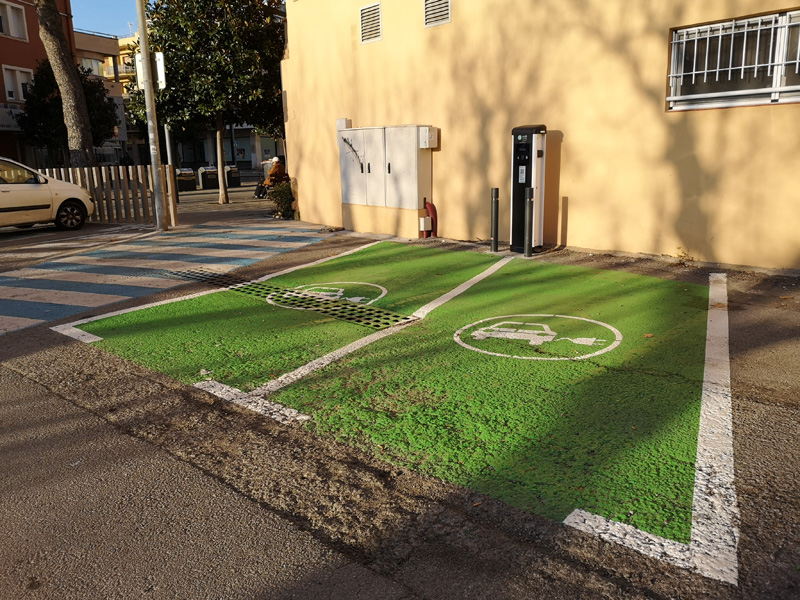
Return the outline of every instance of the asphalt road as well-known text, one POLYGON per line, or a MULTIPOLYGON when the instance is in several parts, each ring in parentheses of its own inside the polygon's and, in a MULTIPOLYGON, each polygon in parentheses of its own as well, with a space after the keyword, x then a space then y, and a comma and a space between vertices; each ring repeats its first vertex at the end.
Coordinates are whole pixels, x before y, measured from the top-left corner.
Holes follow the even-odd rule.
POLYGON ((7 271, 28 265, 72 255, 116 243, 123 240, 130 240, 154 233, 153 228, 137 225, 115 225, 95 223, 87 223, 82 229, 75 231, 61 231, 50 225, 40 225, 27 229, 18 229, 10 227, 0 228, 0 271, 7 271))
MULTIPOLYGON (((736 485, 741 516, 738 587, 716 582, 452 485, 426 478, 293 426, 281 425, 51 331, 45 324, 0 336, 0 598, 636 598, 800 598, 800 445, 797 440, 800 421, 800 278, 728 269, 736 485)), ((708 268, 684 263, 563 251, 536 259, 627 271, 700 283, 708 281, 708 268)), ((338 236, 240 269, 242 276, 255 277, 363 244, 354 237, 338 236)), ((115 304, 120 308, 202 289, 198 283, 115 304)), ((198 224, 225 215, 201 200, 186 221, 198 224)), ((258 206, 242 207, 238 217, 263 210, 258 206)))
POLYGON ((79 232, 66 232, 62 237, 51 227, 38 227, 20 232, 12 228, 0 231, 0 334, 63 318, 94 308, 131 298, 138 298, 185 283, 185 279, 175 272, 202 270, 224 273, 283 252, 316 242, 330 235, 297 222, 273 218, 264 201, 252 202, 252 188, 239 188, 232 193, 235 203, 221 207, 212 192, 186 193, 180 211, 189 223, 200 209, 201 224, 180 226, 163 233, 138 226, 112 226, 89 223, 79 232), (214 210, 224 218, 214 218, 214 210))
POLYGON ((9 599, 24 598, 382 598, 391 599, 407 597, 407 590, 342 556, 287 519, 268 510, 208 474, 146 442, 124 434, 104 420, 11 370, 0 366, 0 414, 3 461, 0 500, 0 597, 9 599))

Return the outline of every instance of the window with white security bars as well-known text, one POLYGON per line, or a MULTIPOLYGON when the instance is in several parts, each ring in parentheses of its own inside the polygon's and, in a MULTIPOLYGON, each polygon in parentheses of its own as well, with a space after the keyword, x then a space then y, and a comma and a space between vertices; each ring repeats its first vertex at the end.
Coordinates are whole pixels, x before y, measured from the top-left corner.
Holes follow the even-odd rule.
POLYGON ((360 20, 361 44, 381 40, 382 38, 381 5, 378 3, 360 8, 360 20))
POLYGON ((668 101, 670 110, 778 103, 800 102, 800 11, 792 11, 674 30, 672 35, 668 101))
POLYGON ((450 0, 424 0, 424 23, 425 27, 431 27, 448 23, 450 22, 450 0))

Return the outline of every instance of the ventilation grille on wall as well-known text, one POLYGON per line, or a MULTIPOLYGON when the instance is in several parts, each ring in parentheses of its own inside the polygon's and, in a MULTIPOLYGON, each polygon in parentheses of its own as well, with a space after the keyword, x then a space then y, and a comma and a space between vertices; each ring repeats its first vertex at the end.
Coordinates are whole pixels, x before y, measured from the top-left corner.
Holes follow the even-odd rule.
POLYGON ((450 22, 450 0, 424 0, 424 16, 425 26, 428 27, 442 24, 450 22))
POLYGON ((380 40, 382 35, 381 12, 380 2, 373 5, 367 6, 360 9, 361 42, 364 43, 380 40))

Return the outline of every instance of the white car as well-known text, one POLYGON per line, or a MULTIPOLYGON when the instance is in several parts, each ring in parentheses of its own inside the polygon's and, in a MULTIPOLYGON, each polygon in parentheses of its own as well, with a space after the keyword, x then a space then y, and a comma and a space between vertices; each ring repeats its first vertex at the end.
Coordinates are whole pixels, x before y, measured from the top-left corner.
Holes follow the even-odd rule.
POLYGON ((38 223, 54 223, 57 228, 68 230, 79 229, 94 212, 96 206, 87 191, 77 185, 48 177, 24 165, 0 156, 0 226, 31 226, 38 223))

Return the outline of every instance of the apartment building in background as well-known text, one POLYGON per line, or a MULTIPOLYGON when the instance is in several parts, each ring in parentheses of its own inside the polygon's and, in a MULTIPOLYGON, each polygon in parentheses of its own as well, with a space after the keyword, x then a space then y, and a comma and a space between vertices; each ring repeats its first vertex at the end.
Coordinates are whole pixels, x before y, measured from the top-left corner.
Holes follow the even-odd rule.
POLYGON ((115 36, 107 34, 76 29, 74 33, 76 50, 75 57, 78 64, 84 68, 91 71, 90 77, 102 80, 110 98, 115 104, 118 121, 118 125, 112 138, 105 140, 101 146, 95 147, 95 154, 99 164, 119 164, 127 149, 127 129, 125 125, 124 86, 120 73, 119 61, 120 49, 119 39, 115 36))
MULTIPOLYGON (((2 87, 0 101, 0 155, 25 162, 35 163, 34 149, 26 147, 19 128, 13 117, 15 113, 21 111, 38 62, 47 58, 45 50, 38 34, 38 23, 33 3, 13 0, 0 0, 0 67, 2 71, 2 87)), ((74 54, 76 49, 72 21, 70 0, 57 0, 57 5, 62 15, 65 35, 74 54)))
POLYGON ((518 157, 511 130, 524 125, 544 125, 542 230, 545 245, 675 256, 719 263, 800 269, 800 207, 797 177, 800 169, 800 7, 791 0, 628 2, 620 0, 344 0, 286 0, 288 43, 282 66, 288 156, 304 220, 361 231, 418 237, 433 204, 440 237, 469 240, 490 239, 491 188, 500 188, 500 241, 510 241, 513 222, 511 191, 525 175, 515 168, 518 157), (419 133, 438 129, 437 139, 418 139, 397 126, 416 126, 419 133), (410 152, 395 154, 397 134, 411 139, 410 152))

